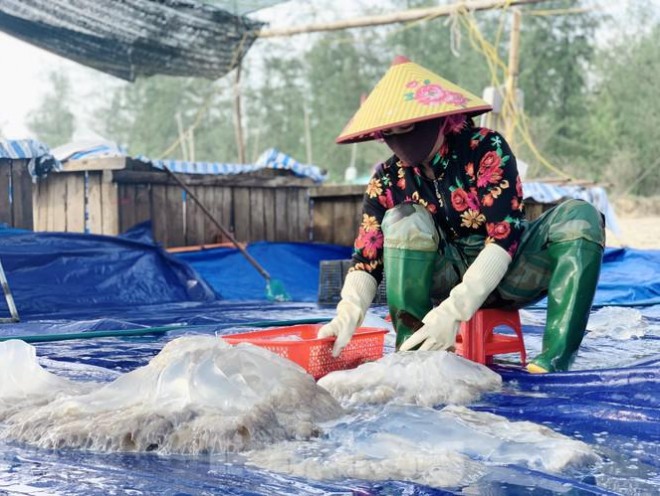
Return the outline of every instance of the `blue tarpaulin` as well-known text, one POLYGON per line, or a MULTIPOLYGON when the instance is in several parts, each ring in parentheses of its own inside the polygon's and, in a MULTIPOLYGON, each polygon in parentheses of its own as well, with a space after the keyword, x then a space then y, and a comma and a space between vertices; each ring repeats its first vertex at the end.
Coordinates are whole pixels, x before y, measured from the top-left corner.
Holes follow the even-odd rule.
POLYGON ((115 308, 158 304, 213 301, 218 297, 210 286, 187 264, 170 255, 152 242, 146 230, 133 231, 122 237, 117 237, 64 233, 39 233, 10 229, 0 229, 0 258, 7 274, 19 313, 25 317, 43 316, 68 312, 108 312, 115 308))
MULTIPOLYGON (((596 306, 618 305, 637 306, 660 304, 660 251, 616 248, 606 250, 595 302, 596 306)), ((346 247, 299 243, 294 244, 278 243, 253 243, 247 250, 276 277, 281 279, 297 301, 316 301, 318 284, 318 261, 323 260, 349 259, 353 250, 346 247)), ((236 248, 221 248, 179 254, 178 258, 189 263, 218 291, 227 299, 240 300, 261 298, 263 281, 259 275, 248 263, 236 248)), ((540 301, 536 308, 543 308, 545 303, 540 301)))
MULTIPOLYGON (((333 315, 333 310, 316 306, 319 260, 349 258, 351 249, 328 245, 255 243, 247 249, 294 296, 295 303, 266 303, 263 279, 235 249, 219 248, 171 256, 151 241, 146 225, 121 237, 28 232, 0 228, 0 254, 23 322, 0 326, 0 336, 131 328, 178 323, 199 326, 162 335, 59 342, 36 344, 37 352, 47 366, 78 380, 110 378, 146 364, 170 340, 188 332, 228 334, 239 322, 333 315)), ((535 422, 593 446, 604 461, 599 466, 556 474, 512 464, 491 467, 491 472, 470 488, 473 494, 563 494, 580 495, 613 494, 658 494, 660 466, 660 338, 655 331, 660 323, 660 251, 608 249, 596 300, 603 305, 636 305, 648 329, 640 337, 624 340, 586 338, 575 371, 535 377, 510 364, 496 367, 504 381, 502 391, 485 395, 470 409, 491 412, 509 419, 535 422)), ((317 481, 262 470, 219 456, 169 456, 146 453, 108 454, 61 450, 45 450, 0 440, 0 494, 108 494, 112 493, 273 495, 350 494, 369 495, 392 494, 428 495, 465 493, 461 487, 439 489, 408 481, 374 481, 350 479, 317 481)), ((533 356, 541 347, 543 325, 524 324, 527 352, 533 356)), ((542 322, 544 311, 531 310, 542 322)), ((381 307, 374 312, 383 317, 387 310, 381 307)))

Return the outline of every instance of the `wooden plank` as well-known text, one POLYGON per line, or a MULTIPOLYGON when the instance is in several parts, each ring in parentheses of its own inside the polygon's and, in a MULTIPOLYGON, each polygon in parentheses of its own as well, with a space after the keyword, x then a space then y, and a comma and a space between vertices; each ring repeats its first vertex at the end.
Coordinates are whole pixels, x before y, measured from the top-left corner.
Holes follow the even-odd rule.
POLYGON ((120 233, 119 215, 120 209, 118 194, 118 185, 112 182, 112 175, 107 171, 103 171, 100 175, 101 200, 102 212, 102 233, 108 235, 116 235, 120 233))
MULTIPOLYGON (((241 174, 226 176, 181 174, 177 173, 177 176, 181 179, 183 183, 189 186, 245 187, 256 186, 270 188, 277 188, 290 186, 303 187, 312 187, 315 183, 310 179, 301 178, 293 176, 257 177, 241 174)), ((116 170, 112 172, 114 181, 118 183, 141 183, 164 184, 176 184, 176 182, 163 172, 142 171, 128 170, 116 170)), ((363 193, 364 187, 360 187, 363 193)))
POLYGON ((120 170, 125 168, 126 164, 126 157, 102 157, 102 158, 71 160, 66 161, 62 165, 62 171, 66 173, 68 172, 85 171, 108 170, 120 170))
POLYGON ((250 211, 251 207, 250 202, 250 188, 235 188, 233 191, 233 209, 234 215, 233 217, 235 230, 234 235, 237 240, 243 242, 250 242, 250 211))
POLYGON ((311 235, 310 224, 311 219, 310 212, 310 203, 307 189, 303 188, 298 188, 298 205, 299 211, 298 215, 299 221, 299 227, 296 241, 305 242, 310 241, 310 233, 311 235))
POLYGON ((47 179, 39 178, 33 188, 34 226, 34 231, 46 231, 47 229, 48 195, 49 189, 47 183, 46 184, 47 179))
POLYGON ((13 222, 12 207, 10 201, 10 186, 11 168, 10 161, 6 159, 0 159, 0 223, 4 223, 11 226, 13 222))
POLYGON ((151 219, 152 213, 151 188, 150 184, 136 184, 134 192, 134 222, 137 224, 151 219))
POLYGON ((166 246, 185 246, 184 216, 183 209, 183 190, 178 186, 167 186, 166 195, 166 206, 167 227, 169 231, 167 235, 168 242, 166 246))
POLYGON ((344 201, 334 203, 334 215, 333 220, 335 227, 333 234, 333 242, 340 245, 347 246, 353 245, 355 235, 351 228, 353 224, 355 215, 355 211, 353 202, 344 200, 344 201))
MULTIPOLYGON (((205 240, 205 214, 195 201, 188 197, 186 212, 186 246, 193 246, 208 243, 205 240)), ((199 186, 190 188, 195 195, 209 211, 213 207, 212 203, 207 200, 207 190, 213 189, 209 187, 199 186)))
POLYGON ((287 197, 287 192, 283 189, 279 189, 275 191, 275 241, 287 241, 289 229, 287 197))
MULTIPOLYGON (((231 234, 235 236, 235 218, 234 189, 232 188, 224 187, 219 189, 222 193, 221 214, 219 221, 231 234)), ((222 242, 229 242, 229 239, 219 232, 219 240, 222 242)), ((217 189, 216 194, 217 196, 217 189)))
MULTIPOLYGON (((185 219, 184 246, 194 246, 202 244, 199 240, 199 234, 195 219, 195 213, 198 208, 195 202, 187 194, 185 210, 184 211, 185 219)), ((199 187, 190 187, 191 191, 199 198, 201 192, 199 187)))
POLYGON ((47 220, 46 225, 47 231, 54 232, 62 232, 66 230, 66 208, 67 186, 67 181, 65 176, 54 173, 49 175, 46 184, 49 189, 47 211, 47 220))
POLYGON ((309 189, 310 198, 331 197, 356 196, 363 197, 367 186, 361 185, 332 185, 330 186, 313 187, 309 189))
POLYGON ((167 186, 163 185, 151 185, 151 193, 153 209, 152 222, 153 235, 155 240, 165 246, 170 246, 170 241, 168 236, 170 231, 169 222, 167 215, 167 186))
POLYGON ((96 172, 89 173, 88 192, 88 224, 89 232, 95 234, 103 234, 103 200, 101 187, 102 175, 103 174, 96 172))
POLYGON ((263 188, 250 188, 250 236, 249 238, 250 242, 261 241, 266 240, 266 235, 264 209, 264 203, 265 201, 263 188))
POLYGON ((124 232, 129 229, 134 225, 134 194, 135 184, 118 184, 118 206, 119 228, 119 232, 124 232))
POLYGON ((332 243, 334 242, 333 232, 334 216, 334 203, 320 198, 314 200, 313 207, 313 241, 317 242, 332 243))
MULTIPOLYGON (((202 244, 214 244, 218 239, 218 230, 207 216, 196 206, 194 221, 198 229, 202 244)), ((206 186, 198 187, 200 201, 205 205, 211 214, 219 220, 221 219, 221 209, 222 193, 217 191, 217 188, 206 186)))
POLYGON ((84 232, 84 206, 85 202, 84 193, 84 174, 80 173, 62 175, 66 182, 66 232, 84 232))
POLYGON ((275 212, 276 208, 275 199, 275 190, 263 188, 264 204, 264 215, 265 237, 265 241, 275 241, 275 212))
POLYGON ((32 198, 32 180, 28 170, 26 160, 14 160, 11 167, 12 183, 12 196, 13 202, 12 206, 13 212, 13 227, 32 230, 34 226, 32 198))
POLYGON ((300 229, 299 220, 299 211, 297 190, 293 188, 286 188, 287 196, 287 208, 288 232, 285 241, 295 241, 300 229))

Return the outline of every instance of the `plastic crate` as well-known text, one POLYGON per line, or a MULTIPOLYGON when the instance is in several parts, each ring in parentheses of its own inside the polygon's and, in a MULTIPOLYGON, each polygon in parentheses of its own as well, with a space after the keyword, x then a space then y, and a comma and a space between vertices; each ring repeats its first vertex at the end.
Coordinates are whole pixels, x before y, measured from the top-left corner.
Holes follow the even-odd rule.
MULTIPOLYGON (((324 305, 333 305, 338 303, 341 299, 340 294, 345 278, 352 263, 351 259, 347 260, 328 260, 320 262, 319 280, 318 303, 324 305)), ((385 276, 383 279, 377 290, 373 303, 376 305, 387 305, 385 276)))
POLYGON ((365 362, 377 360, 383 356, 384 342, 384 336, 389 332, 385 329, 364 327, 357 329, 351 341, 336 359, 331 355, 335 337, 323 338, 317 338, 317 332, 323 324, 307 324, 274 328, 244 333, 220 336, 222 339, 231 344, 248 343, 265 348, 298 364, 316 379, 321 377, 333 371, 355 368, 365 362))

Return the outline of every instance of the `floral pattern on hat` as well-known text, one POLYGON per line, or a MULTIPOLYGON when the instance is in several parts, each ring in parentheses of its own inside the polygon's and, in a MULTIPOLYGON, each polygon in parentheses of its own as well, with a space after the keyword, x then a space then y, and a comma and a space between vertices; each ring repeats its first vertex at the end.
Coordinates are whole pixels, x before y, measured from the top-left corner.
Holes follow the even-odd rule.
POLYGON ((404 93, 404 101, 415 101, 420 104, 428 106, 444 104, 449 104, 464 108, 469 100, 462 94, 458 92, 447 90, 437 83, 433 83, 429 80, 425 80, 421 83, 416 80, 412 80, 406 83, 405 88, 415 90, 404 93))

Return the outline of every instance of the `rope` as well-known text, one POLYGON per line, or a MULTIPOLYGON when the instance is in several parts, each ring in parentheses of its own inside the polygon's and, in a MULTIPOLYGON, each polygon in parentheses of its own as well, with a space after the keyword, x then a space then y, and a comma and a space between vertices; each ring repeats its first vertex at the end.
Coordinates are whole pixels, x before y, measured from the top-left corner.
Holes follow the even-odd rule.
MULTIPOLYGON (((481 31, 473 16, 464 14, 462 18, 464 25, 468 31, 473 47, 485 57, 491 74, 491 83, 497 88, 503 86, 498 73, 498 67, 505 75, 508 69, 507 65, 500 58, 496 48, 486 40, 481 31)), ((519 131, 520 135, 525 143, 536 158, 542 165, 559 175, 569 180, 575 180, 575 178, 560 169, 544 157, 535 145, 527 124, 527 117, 524 111, 515 112, 515 96, 507 93, 503 102, 502 115, 504 119, 514 116, 520 115, 521 119, 515 119, 514 128, 519 131)))

